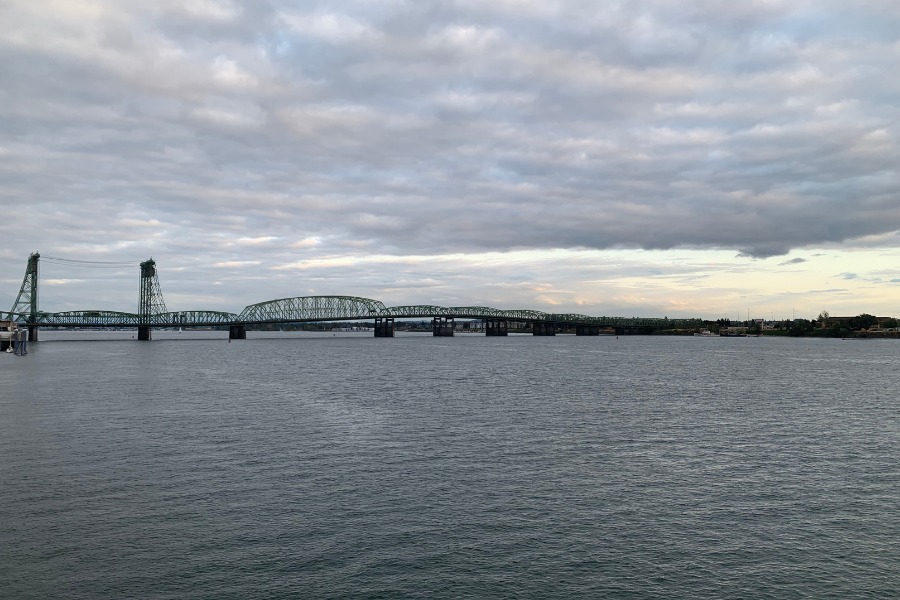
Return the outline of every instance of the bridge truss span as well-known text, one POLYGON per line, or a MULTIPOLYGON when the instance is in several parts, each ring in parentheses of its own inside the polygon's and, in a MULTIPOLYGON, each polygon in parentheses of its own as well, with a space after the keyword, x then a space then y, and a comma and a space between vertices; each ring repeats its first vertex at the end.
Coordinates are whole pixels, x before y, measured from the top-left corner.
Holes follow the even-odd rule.
POLYGON ((151 315, 149 319, 152 325, 156 327, 207 326, 229 326, 235 324, 238 319, 238 314, 220 311, 200 310, 191 310, 189 311, 177 311, 162 313, 151 315))
POLYGON ((499 316, 508 320, 524 322, 547 321, 552 315, 541 311, 526 309, 514 309, 512 310, 505 310, 499 311, 499 316))
POLYGON ((106 310, 76 310, 51 313, 43 312, 38 312, 35 321, 35 325, 50 327, 136 327, 140 322, 140 314, 106 310))
POLYGON ((247 306, 237 317, 237 322, 243 324, 309 322, 339 320, 366 319, 382 316, 387 309, 384 304, 379 301, 366 298, 347 296, 307 296, 272 300, 247 306))
MULTIPOLYGON (((248 306, 239 313, 207 310, 169 311, 164 300, 155 261, 151 259, 140 263, 139 307, 136 313, 107 310, 76 310, 60 312, 45 312, 38 309, 38 269, 40 254, 34 251, 29 257, 22 285, 10 311, 0 312, 0 319, 28 327, 29 340, 36 341, 39 327, 78 328, 137 328, 139 340, 150 340, 152 328, 208 327, 229 329, 229 339, 246 339, 245 327, 289 323, 342 321, 375 321, 375 337, 393 337, 394 319, 433 319, 432 328, 441 335, 452 335, 454 319, 483 320, 487 335, 504 335, 510 323, 531 323, 538 335, 555 335, 557 328, 567 329, 574 325, 578 335, 596 335, 600 328, 631 333, 646 333, 660 330, 697 329, 704 323, 698 319, 595 317, 579 314, 550 313, 528 309, 501 309, 484 306, 405 305, 388 307, 379 300, 353 296, 304 296, 265 301, 248 306)), ((92 261, 69 261, 96 265, 115 264, 92 261)))
POLYGON ((554 322, 565 324, 587 324, 591 325, 600 324, 598 318, 580 314, 568 314, 556 313, 547 315, 547 320, 550 320, 554 322))
POLYGON ((386 307, 378 316, 384 317, 403 318, 432 317, 443 316, 451 316, 450 309, 444 307, 433 305, 409 305, 403 306, 386 307))
POLYGON ((379 316, 399 318, 443 317, 451 318, 494 319, 523 322, 527 322, 547 320, 551 315, 538 311, 522 309, 508 310, 480 306, 470 307, 445 307, 433 305, 410 305, 404 306, 386 307, 379 316))

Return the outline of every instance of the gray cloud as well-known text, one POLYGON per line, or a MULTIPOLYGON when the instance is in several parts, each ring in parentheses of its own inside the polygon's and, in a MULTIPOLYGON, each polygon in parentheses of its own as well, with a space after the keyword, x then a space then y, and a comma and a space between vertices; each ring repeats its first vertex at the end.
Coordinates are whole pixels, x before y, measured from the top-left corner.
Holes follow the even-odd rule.
POLYGON ((757 258, 782 255, 795 248, 857 240, 871 245, 895 243, 900 223, 899 79, 896 73, 900 6, 883 0, 852 6, 833 3, 772 1, 731 6, 704 0, 682 7, 652 0, 627 4, 480 2, 415 3, 403 2, 169 2, 147 8, 100 1, 91 10, 68 4, 9 3, 0 40, 0 207, 14 214, 24 232, 16 243, 86 258, 156 256, 174 271, 219 263, 232 279, 250 280, 266 268, 312 259, 373 254, 421 255, 563 248, 723 248, 757 258))

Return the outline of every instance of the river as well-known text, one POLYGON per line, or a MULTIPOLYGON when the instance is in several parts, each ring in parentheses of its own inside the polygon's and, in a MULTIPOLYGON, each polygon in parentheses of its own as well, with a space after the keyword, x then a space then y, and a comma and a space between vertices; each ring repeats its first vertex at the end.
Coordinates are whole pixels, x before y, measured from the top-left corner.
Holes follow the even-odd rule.
POLYGON ((0 597, 13 599, 164 598, 890 598, 900 594, 900 344, 895 341, 852 341, 817 339, 529 336, 436 338, 413 334, 378 340, 370 333, 309 334, 248 332, 249 340, 227 342, 227 332, 155 332, 152 343, 132 341, 130 332, 43 332, 24 357, 0 354, 0 597))

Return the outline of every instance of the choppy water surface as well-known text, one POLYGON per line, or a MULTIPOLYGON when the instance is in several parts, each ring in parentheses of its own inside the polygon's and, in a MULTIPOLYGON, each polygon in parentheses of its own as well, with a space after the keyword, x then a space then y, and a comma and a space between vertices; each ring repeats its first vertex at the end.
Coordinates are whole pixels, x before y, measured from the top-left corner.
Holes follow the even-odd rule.
POLYGON ((223 334, 158 334, 151 344, 97 334, 108 341, 45 341, 32 345, 28 357, 0 356, 0 597, 7 598, 605 598, 890 598, 900 593, 900 343, 884 341, 629 337, 486 338, 481 336, 369 338, 370 334, 260 336, 229 344, 223 334))

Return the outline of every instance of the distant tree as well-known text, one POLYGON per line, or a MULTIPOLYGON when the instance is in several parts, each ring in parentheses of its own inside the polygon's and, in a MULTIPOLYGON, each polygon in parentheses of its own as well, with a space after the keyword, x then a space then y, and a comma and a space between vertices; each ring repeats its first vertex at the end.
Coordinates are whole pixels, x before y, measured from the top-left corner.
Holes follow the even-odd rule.
POLYGON ((841 325, 841 323, 836 322, 826 329, 826 337, 842 337, 849 332, 846 328, 841 325))
POLYGON ((894 328, 898 327, 898 320, 894 318, 889 318, 884 320, 880 325, 884 328, 894 328))
POLYGON ((878 323, 878 319, 874 316, 866 313, 864 313, 850 319, 850 329, 857 330, 869 329, 878 323))
POLYGON ((826 309, 820 312, 817 320, 820 322, 822 327, 826 327, 827 326, 830 315, 826 309))
POLYGON ((789 334, 790 336, 799 337, 807 335, 810 332, 814 330, 814 322, 804 319, 793 319, 790 325, 789 334))

